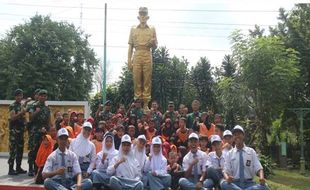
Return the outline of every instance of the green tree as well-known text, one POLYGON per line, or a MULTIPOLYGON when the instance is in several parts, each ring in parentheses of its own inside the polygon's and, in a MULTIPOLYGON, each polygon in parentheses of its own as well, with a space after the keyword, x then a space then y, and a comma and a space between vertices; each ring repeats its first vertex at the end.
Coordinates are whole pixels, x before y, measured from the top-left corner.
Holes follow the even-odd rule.
POLYGON ((214 110, 216 107, 215 103, 214 86, 214 81, 212 75, 212 69, 208 59, 205 57, 201 57, 196 66, 192 67, 190 72, 190 76, 192 84, 193 84, 196 89, 197 93, 197 96, 192 98, 198 98, 201 102, 202 106, 200 107, 203 109, 208 108, 214 110))
POLYGON ((52 100, 86 100, 90 91, 92 90, 93 74, 99 61, 95 58, 95 52, 89 47, 88 36, 71 24, 64 22, 56 22, 51 20, 49 16, 44 16, 36 15, 23 24, 13 27, 1 41, 0 50, 0 88, 4 90, 0 92, 0 98, 4 99, 8 99, 12 98, 12 91, 18 87, 24 89, 26 96, 30 96, 36 88, 46 88, 49 92, 49 98, 52 100))
POLYGON ((293 84, 299 75, 299 70, 297 66, 298 62, 297 52, 292 49, 285 47, 280 39, 276 37, 265 37, 255 38, 248 36, 244 36, 237 31, 232 35, 233 49, 233 55, 240 66, 241 82, 247 89, 247 98, 250 102, 249 106, 254 109, 256 116, 256 125, 258 128, 258 145, 261 151, 265 154, 268 153, 267 134, 269 134, 272 121, 280 116, 281 112, 285 107, 288 98, 293 84))

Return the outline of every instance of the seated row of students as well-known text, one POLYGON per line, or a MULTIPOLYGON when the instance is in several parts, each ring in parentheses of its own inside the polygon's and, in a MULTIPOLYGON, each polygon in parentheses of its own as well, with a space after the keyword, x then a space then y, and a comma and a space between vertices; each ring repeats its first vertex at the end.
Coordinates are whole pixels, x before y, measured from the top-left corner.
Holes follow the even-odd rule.
MULTIPOLYGON (((152 139, 151 144, 149 157, 146 153, 146 136, 140 135, 134 143, 128 134, 122 135, 119 150, 116 150, 115 146, 113 133, 105 133, 102 145, 102 149, 97 155, 95 146, 89 139, 92 128, 91 122, 84 122, 81 133, 70 144, 68 150, 68 131, 64 128, 59 129, 57 136, 57 140, 58 148, 49 155, 42 171, 42 175, 45 180, 44 185, 46 189, 60 189, 65 188, 92 189, 92 187, 99 189, 103 186, 108 186, 112 189, 144 189, 149 188, 150 190, 171 188, 176 189, 179 185, 183 190, 211 188, 219 186, 223 189, 267 189, 265 181, 262 167, 254 150, 244 145, 244 131, 242 127, 238 126, 234 128, 233 133, 227 131, 223 136, 233 136, 236 146, 224 154, 222 150, 222 139, 217 135, 211 136, 211 142, 213 151, 208 154, 200 149, 199 140, 199 136, 195 133, 191 133, 188 138, 188 152, 184 157, 180 166, 177 162, 178 158, 178 153, 175 149, 170 152, 167 160, 163 153, 163 142, 161 138, 157 136, 152 139), (253 182, 253 178, 257 173, 261 184, 257 185, 253 182)), ((42 147, 49 148, 49 153, 51 150, 48 136, 47 135, 42 147)))

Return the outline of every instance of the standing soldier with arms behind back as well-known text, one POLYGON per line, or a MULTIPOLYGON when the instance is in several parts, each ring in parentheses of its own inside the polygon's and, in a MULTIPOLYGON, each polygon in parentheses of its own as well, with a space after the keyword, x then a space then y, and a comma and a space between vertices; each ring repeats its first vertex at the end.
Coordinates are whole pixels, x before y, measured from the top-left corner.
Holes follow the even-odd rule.
POLYGON ((15 98, 15 100, 9 107, 10 116, 9 121, 9 152, 10 150, 8 163, 9 165, 9 170, 8 175, 15 175, 25 173, 27 172, 21 168, 21 164, 22 160, 24 144, 24 137, 25 117, 26 109, 22 106, 21 102, 23 98, 23 92, 21 89, 17 89, 14 94, 15 98), (14 160, 16 160, 16 170, 14 170, 14 160))
MULTIPOLYGON (((26 110, 28 113, 28 121, 27 125, 28 137, 28 150, 30 150, 33 137, 32 130, 33 123, 32 120, 32 114, 35 110, 34 111, 34 107, 38 101, 39 93, 40 89, 36 89, 34 93, 34 101, 28 103, 26 109, 26 110)), ((28 162, 29 166, 28 175, 30 176, 34 176, 33 170, 34 166, 33 165, 34 163, 29 162, 29 158, 31 158, 31 154, 30 156, 31 151, 29 151, 28 156, 28 162)))
POLYGON ((28 155, 29 171, 28 176, 33 176, 36 169, 34 162, 35 161, 42 137, 42 135, 46 133, 52 125, 51 122, 50 111, 49 107, 44 103, 47 99, 47 91, 43 89, 41 89, 38 94, 38 100, 36 104, 35 104, 33 108, 33 112, 31 113, 32 117, 32 126, 31 133, 32 139, 30 139, 30 151, 28 155))

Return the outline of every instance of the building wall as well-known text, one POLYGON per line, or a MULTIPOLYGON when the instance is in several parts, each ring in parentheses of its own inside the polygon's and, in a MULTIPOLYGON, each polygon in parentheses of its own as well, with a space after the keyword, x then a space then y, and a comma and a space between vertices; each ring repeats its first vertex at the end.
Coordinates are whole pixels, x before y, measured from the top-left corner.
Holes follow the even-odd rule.
MULTIPOLYGON (((70 108, 72 111, 83 112, 84 112, 86 118, 90 115, 90 111, 89 106, 87 101, 47 101, 47 105, 51 108, 51 113, 52 121, 54 121, 54 114, 59 111, 62 113, 68 111, 70 108)), ((9 135, 8 127, 9 109, 8 111, 9 105, 14 101, 12 100, 0 100, 0 152, 8 152, 9 143, 8 139, 9 135)), ((28 152, 28 135, 27 130, 25 130, 24 137, 25 141, 24 142, 24 152, 28 152)))

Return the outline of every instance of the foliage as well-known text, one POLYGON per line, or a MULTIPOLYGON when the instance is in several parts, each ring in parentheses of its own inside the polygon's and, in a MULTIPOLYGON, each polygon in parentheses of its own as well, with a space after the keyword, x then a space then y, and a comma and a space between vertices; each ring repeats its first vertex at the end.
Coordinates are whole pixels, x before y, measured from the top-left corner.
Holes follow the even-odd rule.
POLYGON ((45 16, 36 15, 27 22, 23 24, 13 27, 0 42, 0 90, 0 99, 11 99, 13 90, 21 87, 25 92, 25 96, 31 96, 33 92, 36 88, 43 88, 48 89, 50 100, 86 100, 92 88, 92 77, 98 63, 93 50, 89 47, 88 36, 74 27, 74 25, 63 22, 56 22, 51 20, 49 16, 45 16))
POLYGON ((271 158, 268 156, 262 155, 261 154, 259 159, 261 164, 263 168, 265 178, 268 179, 270 176, 271 175, 273 174, 273 167, 271 158))
POLYGON ((278 118, 280 113, 285 107, 292 86, 299 75, 299 70, 297 66, 298 61, 297 52, 292 49, 285 47, 279 38, 275 37, 266 37, 254 38, 250 36, 245 36, 237 32, 232 35, 233 50, 233 54, 240 67, 240 79, 241 83, 247 90, 246 99, 249 100, 249 106, 254 109, 256 116, 256 124, 259 129, 259 134, 258 142, 260 150, 265 154, 268 152, 267 135, 270 131, 269 130, 273 119, 278 118))
POLYGON ((212 69, 209 60, 205 57, 201 57, 196 66, 192 67, 190 72, 190 76, 192 84, 193 84, 196 89, 198 97, 197 97, 201 102, 202 108, 206 108, 214 110, 216 107, 215 103, 214 86, 214 81, 212 75, 212 69))

